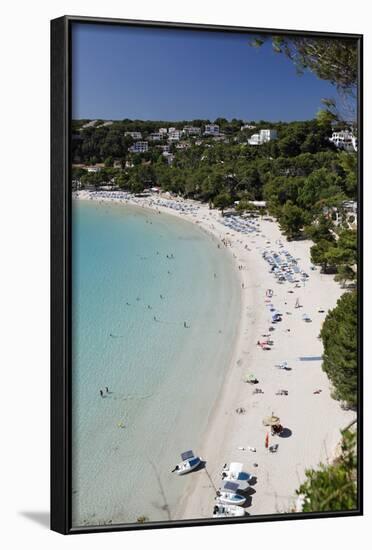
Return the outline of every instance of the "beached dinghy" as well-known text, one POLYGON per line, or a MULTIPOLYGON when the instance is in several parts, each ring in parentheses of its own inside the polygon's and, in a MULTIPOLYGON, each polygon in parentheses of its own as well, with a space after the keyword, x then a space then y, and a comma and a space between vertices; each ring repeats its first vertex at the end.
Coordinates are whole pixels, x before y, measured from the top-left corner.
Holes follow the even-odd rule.
POLYGON ((182 462, 176 465, 172 471, 179 475, 183 475, 188 473, 196 469, 201 463, 201 459, 194 455, 193 451, 188 451, 181 454, 182 462))
POLYGON ((253 475, 247 472, 243 471, 243 463, 232 462, 229 466, 225 465, 222 472, 222 478, 226 481, 233 481, 239 485, 239 490, 243 490, 247 489, 249 485, 249 481, 252 481, 253 475))
POLYGON ((246 512, 245 511, 244 509, 238 506, 234 505, 216 505, 213 510, 213 517, 239 517, 244 516, 246 512))
POLYGON ((240 488, 239 483, 232 482, 230 481, 226 481, 223 486, 217 493, 216 501, 218 504, 229 505, 234 505, 241 506, 245 503, 246 499, 244 496, 236 493, 240 488))

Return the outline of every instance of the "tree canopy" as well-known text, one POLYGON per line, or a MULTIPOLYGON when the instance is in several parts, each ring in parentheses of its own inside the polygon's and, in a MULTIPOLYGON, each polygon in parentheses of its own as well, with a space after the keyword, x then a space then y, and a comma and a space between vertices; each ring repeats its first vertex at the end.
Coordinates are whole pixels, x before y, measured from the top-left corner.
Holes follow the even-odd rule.
MULTIPOLYGON (((303 36, 296 36, 292 37, 284 36, 272 36, 272 45, 275 52, 282 53, 293 61, 299 73, 303 73, 307 69, 313 72, 321 79, 329 81, 340 89, 350 92, 354 89, 357 83, 358 75, 358 53, 356 40, 352 39, 338 39, 303 36)), ((260 46, 268 38, 264 37, 258 37, 250 43, 254 46, 260 46)))
MULTIPOLYGON (((277 53, 281 53, 288 57, 294 64, 299 74, 303 74, 306 70, 310 70, 320 79, 329 81, 337 87, 341 100, 341 110, 337 105, 335 100, 331 98, 322 98, 324 116, 320 115, 319 119, 331 119, 335 120, 342 119, 350 120, 356 118, 356 93, 358 78, 358 51, 357 40, 350 38, 346 39, 303 36, 271 36, 272 49, 277 53)), ((259 36, 249 42, 252 46, 258 47, 270 39, 266 36, 259 36)))
POLYGON ((358 373, 357 350, 357 330, 358 316, 357 295, 356 291, 344 293, 338 301, 336 307, 328 313, 320 333, 324 348, 322 369, 326 372, 333 386, 333 393, 334 397, 352 407, 357 406, 358 373))
POLYGON ((306 481, 299 488, 296 493, 304 499, 302 509, 305 512, 314 512, 343 511, 356 509, 357 505, 357 469, 356 446, 356 433, 349 430, 343 433, 341 444, 341 452, 337 459, 330 465, 321 464, 318 469, 310 469, 306 471, 306 481))

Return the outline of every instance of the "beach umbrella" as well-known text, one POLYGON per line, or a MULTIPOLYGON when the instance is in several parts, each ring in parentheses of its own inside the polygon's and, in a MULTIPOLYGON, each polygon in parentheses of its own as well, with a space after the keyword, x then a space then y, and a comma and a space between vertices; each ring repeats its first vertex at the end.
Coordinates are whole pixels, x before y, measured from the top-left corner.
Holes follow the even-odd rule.
POLYGON ((256 376, 251 373, 250 373, 246 375, 245 380, 247 382, 252 382, 256 380, 256 376))
POLYGON ((280 422, 280 418, 272 413, 272 415, 263 419, 263 424, 266 426, 272 426, 277 424, 280 422))

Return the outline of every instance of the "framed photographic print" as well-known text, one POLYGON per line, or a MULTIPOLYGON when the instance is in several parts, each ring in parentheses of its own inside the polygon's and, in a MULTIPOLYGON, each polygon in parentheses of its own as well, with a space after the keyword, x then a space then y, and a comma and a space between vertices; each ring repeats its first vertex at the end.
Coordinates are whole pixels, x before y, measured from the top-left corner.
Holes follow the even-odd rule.
POLYGON ((52 529, 63 534, 131 529, 357 515, 362 513, 362 69, 362 35, 103 19, 67 16, 52 21, 52 174, 52 228, 51 487, 52 529))

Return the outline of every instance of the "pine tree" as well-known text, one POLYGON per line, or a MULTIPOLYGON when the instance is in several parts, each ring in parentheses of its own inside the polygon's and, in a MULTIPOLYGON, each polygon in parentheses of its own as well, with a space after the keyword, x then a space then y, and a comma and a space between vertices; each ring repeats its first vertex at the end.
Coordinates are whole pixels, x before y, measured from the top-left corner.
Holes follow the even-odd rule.
POLYGON ((358 318, 357 295, 356 291, 343 294, 337 303, 336 307, 328 313, 321 331, 320 335, 322 339, 324 348, 323 361, 323 368, 333 385, 335 398, 346 403, 349 407, 355 407, 357 403, 358 375, 357 356, 357 326, 358 318))

